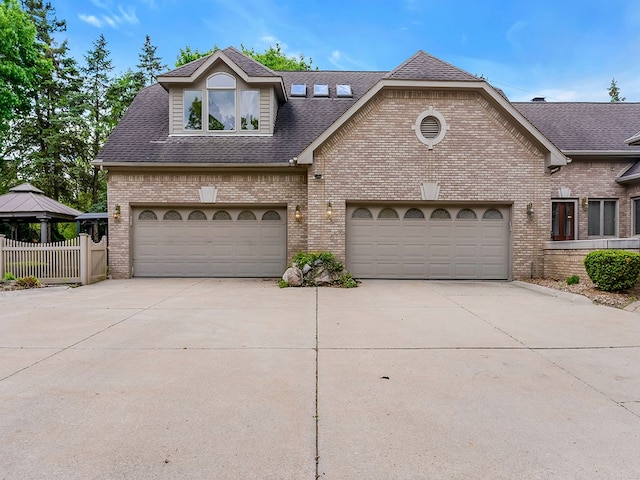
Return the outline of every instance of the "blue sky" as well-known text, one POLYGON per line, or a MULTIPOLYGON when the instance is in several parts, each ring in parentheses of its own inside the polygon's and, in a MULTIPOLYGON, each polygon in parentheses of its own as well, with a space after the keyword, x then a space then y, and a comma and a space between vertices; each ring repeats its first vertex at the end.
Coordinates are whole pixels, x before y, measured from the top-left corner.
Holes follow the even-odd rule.
POLYGON ((148 33, 164 63, 173 68, 179 49, 188 46, 205 50, 216 44, 220 47, 244 45, 261 52, 278 41, 288 55, 302 54, 313 59, 313 64, 324 70, 391 70, 420 49, 473 74, 482 75, 505 92, 512 101, 526 101, 535 96, 544 96, 549 101, 609 101, 607 89, 614 76, 626 101, 640 101, 640 3, 636 0, 484 0, 374 0, 360 1, 308 0, 304 2, 285 0, 51 0, 58 17, 67 21, 67 38, 74 56, 80 60, 101 33, 105 35, 117 73, 138 64, 138 55, 148 33))

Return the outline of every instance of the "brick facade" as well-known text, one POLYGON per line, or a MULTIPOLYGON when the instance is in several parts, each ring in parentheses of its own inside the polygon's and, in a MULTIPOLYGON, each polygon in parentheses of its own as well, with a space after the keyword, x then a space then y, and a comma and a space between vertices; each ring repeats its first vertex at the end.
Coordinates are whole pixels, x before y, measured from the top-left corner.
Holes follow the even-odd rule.
POLYGON ((440 182, 440 202, 489 202, 512 205, 512 237, 513 277, 518 278, 542 275, 543 265, 542 242, 547 238, 550 221, 549 197, 547 193, 551 187, 550 174, 545 170, 543 154, 478 93, 466 92, 383 90, 355 115, 315 152, 314 164, 309 171, 309 227, 308 244, 311 250, 331 249, 341 259, 345 254, 345 212, 347 203, 362 201, 389 201, 422 202, 420 188, 421 182, 440 182), (431 106, 442 114, 450 128, 443 140, 431 150, 419 141, 411 127, 418 115, 431 106), (325 212, 328 201, 333 205, 333 217, 328 221, 325 212), (526 209, 530 201, 536 212, 530 220, 527 216, 526 209), (314 180, 315 173, 323 174, 323 180, 314 180))
POLYGON ((121 208, 121 216, 119 220, 110 219, 109 230, 109 258, 110 274, 115 278, 127 278, 131 276, 131 212, 133 206, 174 205, 200 205, 199 189, 203 186, 215 186, 218 190, 216 205, 275 205, 287 207, 287 257, 289 258, 299 251, 306 251, 306 220, 304 216, 301 222, 295 222, 295 207, 300 204, 302 211, 306 211, 306 175, 300 171, 262 172, 213 172, 209 173, 149 172, 127 172, 112 168, 109 173, 108 186, 108 196, 109 210, 113 211, 117 203, 121 208))

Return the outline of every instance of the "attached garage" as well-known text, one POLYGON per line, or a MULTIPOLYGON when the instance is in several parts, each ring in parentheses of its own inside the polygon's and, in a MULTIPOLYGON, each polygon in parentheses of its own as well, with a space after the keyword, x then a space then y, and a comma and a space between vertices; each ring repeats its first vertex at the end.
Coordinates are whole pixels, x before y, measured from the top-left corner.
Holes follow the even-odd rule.
POLYGON ((510 207, 490 205, 418 205, 410 206, 380 205, 347 205, 347 244, 346 254, 347 268, 358 278, 441 279, 508 279, 510 254, 510 207))
POLYGON ((139 277, 279 277, 286 266, 286 208, 244 207, 233 208, 218 206, 213 208, 191 207, 168 207, 138 207, 133 209, 133 275, 139 277))

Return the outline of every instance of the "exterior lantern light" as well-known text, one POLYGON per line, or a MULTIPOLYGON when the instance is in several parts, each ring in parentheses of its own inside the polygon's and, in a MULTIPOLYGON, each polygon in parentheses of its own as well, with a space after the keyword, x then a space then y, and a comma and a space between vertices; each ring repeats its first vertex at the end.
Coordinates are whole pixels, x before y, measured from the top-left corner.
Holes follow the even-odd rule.
POLYGON ((332 217, 332 206, 331 202, 328 202, 326 206, 326 215, 328 219, 331 219, 332 217))
POLYGON ((295 221, 297 222, 301 222, 302 216, 301 208, 300 205, 296 205, 295 212, 295 221))
POLYGON ((527 215, 530 220, 532 218, 534 214, 534 210, 533 205, 530 201, 527 205, 526 210, 527 215))
POLYGON ((113 216, 114 219, 119 220, 121 217, 121 208, 119 204, 116 204, 115 207, 114 211, 113 216))

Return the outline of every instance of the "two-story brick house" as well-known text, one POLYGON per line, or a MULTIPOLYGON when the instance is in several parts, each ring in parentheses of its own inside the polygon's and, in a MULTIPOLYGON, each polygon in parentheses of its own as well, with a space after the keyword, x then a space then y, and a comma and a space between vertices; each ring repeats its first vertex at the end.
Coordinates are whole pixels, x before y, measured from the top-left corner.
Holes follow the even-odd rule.
POLYGON ((95 161, 107 170, 110 223, 110 271, 114 277, 147 276, 217 276, 278 277, 297 251, 332 251, 359 278, 507 279, 544 275, 546 241, 636 235, 634 194, 639 196, 634 167, 637 148, 625 143, 640 127, 639 104, 595 104, 513 103, 485 81, 420 51, 391 72, 308 71, 304 72, 274 72, 230 47, 160 76, 157 84, 141 91, 95 161))

